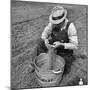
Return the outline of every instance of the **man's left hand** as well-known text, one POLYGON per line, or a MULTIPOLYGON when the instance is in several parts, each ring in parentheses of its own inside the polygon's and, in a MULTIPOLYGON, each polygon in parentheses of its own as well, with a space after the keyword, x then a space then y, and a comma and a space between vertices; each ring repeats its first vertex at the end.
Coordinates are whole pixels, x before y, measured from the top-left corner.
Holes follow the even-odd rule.
POLYGON ((54 42, 52 46, 52 47, 56 48, 61 45, 64 46, 64 44, 60 42, 56 41, 58 42, 54 42))

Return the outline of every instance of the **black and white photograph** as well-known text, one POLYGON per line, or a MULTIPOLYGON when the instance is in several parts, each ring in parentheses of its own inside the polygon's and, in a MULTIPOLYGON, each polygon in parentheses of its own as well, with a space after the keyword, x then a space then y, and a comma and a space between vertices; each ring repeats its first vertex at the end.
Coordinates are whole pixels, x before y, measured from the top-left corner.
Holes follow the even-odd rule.
POLYGON ((11 18, 11 28, 10 32, 11 40, 11 58, 10 63, 11 67, 11 90, 28 89, 41 88, 62 87, 81 86, 88 85, 88 5, 79 4, 75 4, 69 3, 71 4, 63 3, 43 2, 33 1, 29 1, 11 0, 11 18))

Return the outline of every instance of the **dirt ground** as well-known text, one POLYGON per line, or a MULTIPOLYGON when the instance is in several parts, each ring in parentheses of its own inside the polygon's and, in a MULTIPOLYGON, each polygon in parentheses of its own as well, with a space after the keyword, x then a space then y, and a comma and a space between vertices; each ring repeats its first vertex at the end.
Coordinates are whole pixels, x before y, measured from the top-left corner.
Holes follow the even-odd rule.
POLYGON ((36 54, 36 47, 41 34, 43 30, 48 23, 49 14, 50 14, 53 7, 57 5, 59 5, 63 6, 67 9, 68 13, 68 17, 70 20, 70 21, 74 22, 75 25, 78 33, 79 45, 79 49, 73 52, 75 53, 76 59, 73 63, 71 67, 71 71, 67 74, 63 76, 62 80, 59 84, 59 86, 69 86, 78 85, 78 82, 80 78, 83 78, 84 85, 87 85, 88 81, 87 73, 88 69, 88 61, 87 57, 88 53, 88 39, 87 18, 87 8, 89 8, 85 5, 72 5, 47 3, 33 2, 27 2, 13 1, 11 4, 11 87, 14 88, 38 88, 40 87, 35 78, 35 73, 30 73, 29 70, 29 63, 35 58, 36 54))

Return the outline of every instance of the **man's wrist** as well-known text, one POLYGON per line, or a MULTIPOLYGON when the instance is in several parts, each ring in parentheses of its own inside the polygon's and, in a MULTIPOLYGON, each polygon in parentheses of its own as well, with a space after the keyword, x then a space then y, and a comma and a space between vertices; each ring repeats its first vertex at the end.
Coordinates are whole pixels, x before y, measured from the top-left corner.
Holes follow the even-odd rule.
POLYGON ((60 44, 64 47, 62 48, 65 48, 65 44, 64 43, 60 44))

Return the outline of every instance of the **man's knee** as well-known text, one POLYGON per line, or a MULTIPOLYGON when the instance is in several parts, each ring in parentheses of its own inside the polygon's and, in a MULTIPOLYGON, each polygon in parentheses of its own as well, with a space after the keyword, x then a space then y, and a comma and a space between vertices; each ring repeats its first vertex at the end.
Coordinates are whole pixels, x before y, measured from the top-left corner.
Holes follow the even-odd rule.
POLYGON ((39 55, 41 53, 46 53, 48 50, 46 46, 45 45, 44 40, 40 39, 38 40, 37 49, 37 55, 39 55))

